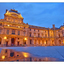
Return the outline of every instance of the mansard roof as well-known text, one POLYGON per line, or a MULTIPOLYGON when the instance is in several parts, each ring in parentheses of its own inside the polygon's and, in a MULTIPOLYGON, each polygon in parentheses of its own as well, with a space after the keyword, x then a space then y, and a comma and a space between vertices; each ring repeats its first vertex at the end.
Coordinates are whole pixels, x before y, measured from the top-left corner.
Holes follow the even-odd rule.
POLYGON ((19 14, 20 14, 18 11, 14 10, 10 9, 12 10, 9 10, 9 12, 13 12, 19 14))

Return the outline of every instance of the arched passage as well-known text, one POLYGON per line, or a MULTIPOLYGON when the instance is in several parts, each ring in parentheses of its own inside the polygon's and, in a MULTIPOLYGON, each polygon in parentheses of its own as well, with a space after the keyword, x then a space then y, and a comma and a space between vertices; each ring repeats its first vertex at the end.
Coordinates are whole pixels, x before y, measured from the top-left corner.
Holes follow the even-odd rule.
POLYGON ((32 44, 32 40, 30 38, 30 46, 32 44))
POLYGON ((1 41, 2 39, 0 37, 0 44, 1 46, 1 41))
POLYGON ((52 40, 52 46, 54 46, 54 40, 52 40))
POLYGON ((59 40, 59 45, 61 45, 61 40, 59 40))
POLYGON ((15 38, 11 38, 11 44, 12 46, 15 45, 15 38))
POLYGON ((26 40, 23 40, 23 44, 26 45, 26 40))

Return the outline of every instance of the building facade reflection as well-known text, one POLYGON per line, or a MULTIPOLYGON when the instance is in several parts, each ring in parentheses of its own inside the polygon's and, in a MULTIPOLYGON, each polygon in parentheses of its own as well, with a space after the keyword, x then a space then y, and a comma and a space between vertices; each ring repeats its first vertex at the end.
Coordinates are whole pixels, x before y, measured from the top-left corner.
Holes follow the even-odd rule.
POLYGON ((38 58, 40 57, 36 57, 29 53, 25 52, 20 52, 10 49, 2 49, 0 55, 0 61, 21 61, 22 62, 27 61, 31 61, 35 62, 38 61, 36 62, 41 61, 56 61, 57 59, 56 58, 44 57, 38 58))

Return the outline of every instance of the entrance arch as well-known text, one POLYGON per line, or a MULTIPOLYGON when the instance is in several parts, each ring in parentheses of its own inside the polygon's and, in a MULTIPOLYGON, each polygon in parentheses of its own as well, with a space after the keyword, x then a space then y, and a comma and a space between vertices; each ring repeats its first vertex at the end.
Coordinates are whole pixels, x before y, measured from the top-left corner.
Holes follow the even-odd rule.
POLYGON ((8 46, 8 41, 6 41, 6 46, 8 46))
POLYGON ((11 38, 11 45, 13 46, 15 43, 15 38, 11 38))
POLYGON ((26 40, 23 40, 23 44, 26 45, 26 40))
POLYGON ((0 46, 1 44, 2 39, 0 37, 0 46))
POLYGON ((19 40, 17 43, 17 46, 19 46, 19 40))
POLYGON ((32 44, 32 40, 30 38, 30 46, 32 44))
POLYGON ((59 45, 61 45, 61 40, 59 40, 59 45))

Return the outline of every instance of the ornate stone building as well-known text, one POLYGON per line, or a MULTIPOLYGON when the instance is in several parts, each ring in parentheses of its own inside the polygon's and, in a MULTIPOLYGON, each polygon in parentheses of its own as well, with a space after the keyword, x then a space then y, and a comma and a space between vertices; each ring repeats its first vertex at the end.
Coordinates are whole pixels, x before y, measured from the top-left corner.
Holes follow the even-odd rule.
POLYGON ((0 19, 0 46, 4 46, 2 45, 9 46, 26 46, 24 45, 29 46, 59 46, 64 45, 64 25, 60 26, 60 28, 56 28, 54 24, 52 28, 39 27, 39 26, 28 25, 28 22, 26 25, 23 21, 23 18, 20 13, 17 12, 19 11, 14 10, 10 9, 12 10, 6 10, 6 13, 4 15, 4 19, 0 19))

